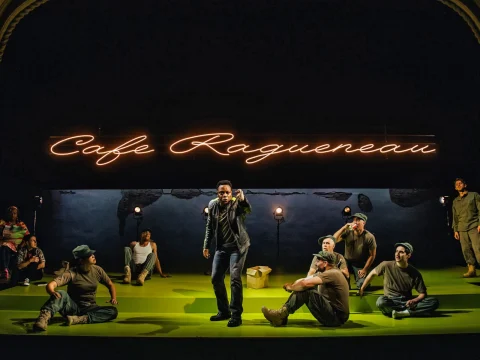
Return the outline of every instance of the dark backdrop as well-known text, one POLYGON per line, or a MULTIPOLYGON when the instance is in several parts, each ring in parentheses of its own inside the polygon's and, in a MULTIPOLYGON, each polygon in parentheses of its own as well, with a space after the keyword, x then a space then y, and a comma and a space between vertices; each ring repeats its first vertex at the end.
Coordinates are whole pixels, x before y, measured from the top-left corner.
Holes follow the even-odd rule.
MULTIPOLYGON (((376 235, 378 247, 376 265, 380 260, 393 259, 394 243, 402 241, 410 241, 416 250, 411 262, 420 267, 442 267, 462 264, 462 256, 458 241, 454 240, 446 224, 446 208, 439 203, 437 194, 432 190, 400 189, 244 189, 254 211, 246 218, 247 229, 252 241, 246 266, 267 265, 278 271, 307 271, 313 253, 321 249, 316 240, 323 235, 332 234, 344 224, 340 211, 347 205, 351 206, 353 212, 364 211, 369 217, 366 228, 376 235), (277 224, 273 217, 273 210, 280 205, 285 211, 285 222, 279 225, 280 255, 277 259, 277 224)), ((139 228, 152 228, 153 239, 158 243, 160 258, 165 271, 203 273, 210 265, 201 255, 205 226, 202 210, 214 196, 214 189, 133 189, 128 190, 53 190, 43 192, 44 203, 38 214, 37 232, 40 247, 45 251, 50 268, 58 265, 62 259, 71 259, 71 251, 76 245, 87 244, 97 250, 98 263, 110 271, 121 271, 123 267, 123 247, 136 238, 137 223, 132 214, 133 206, 143 207, 144 216, 139 228)), ((33 226, 27 211, 24 217, 28 225, 33 226)), ((344 253, 343 244, 338 244, 336 251, 344 253)))

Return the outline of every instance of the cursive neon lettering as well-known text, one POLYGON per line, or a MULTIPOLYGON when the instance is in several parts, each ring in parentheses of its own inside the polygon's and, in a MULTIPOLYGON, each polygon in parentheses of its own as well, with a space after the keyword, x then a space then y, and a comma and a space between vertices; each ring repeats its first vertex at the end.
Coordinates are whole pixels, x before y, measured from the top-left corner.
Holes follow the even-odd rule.
POLYGON ((170 147, 170 151, 174 154, 183 154, 188 153, 202 147, 208 148, 216 153, 224 156, 236 153, 253 154, 257 155, 247 157, 244 163, 251 164, 260 162, 274 155, 285 153, 296 153, 305 154, 313 152, 317 154, 337 153, 342 151, 347 154, 354 153, 365 154, 377 152, 382 153, 415 153, 428 154, 435 153, 436 149, 431 147, 431 145, 424 145, 416 144, 412 146, 404 148, 404 146, 397 144, 377 144, 371 143, 363 145, 344 144, 340 144, 336 146, 326 143, 310 149, 310 145, 301 145, 295 144, 288 147, 282 144, 269 144, 254 148, 250 145, 244 143, 231 145, 224 151, 220 145, 230 142, 235 138, 234 134, 230 133, 208 133, 184 138, 173 143, 170 147))
MULTIPOLYGON (((183 138, 171 144, 169 148, 172 154, 185 154, 204 149, 221 156, 229 156, 233 154, 246 154, 245 164, 252 164, 258 163, 276 155, 287 153, 294 154, 326 154, 331 153, 358 154, 381 153, 404 154, 408 153, 425 155, 435 153, 436 149, 430 144, 377 144, 373 143, 359 144, 344 143, 337 145, 326 143, 316 145, 302 144, 285 145, 279 143, 265 144, 257 147, 246 143, 231 144, 235 137, 232 133, 221 132, 215 133, 201 134, 183 138)), ((50 147, 51 154, 58 156, 71 156, 76 154, 97 156, 96 165, 103 166, 110 164, 126 154, 143 155, 156 151, 146 144, 147 136, 143 135, 133 138, 122 144, 111 149, 107 149, 104 145, 94 143, 95 137, 89 134, 68 137, 57 142, 50 147)))
MULTIPOLYGON (((141 155, 153 152, 155 149, 149 149, 149 145, 146 144, 138 145, 147 139, 147 135, 141 135, 126 142, 110 150, 101 151, 106 147, 99 145, 91 145, 84 148, 81 153, 88 155, 94 154, 103 155, 95 161, 97 166, 104 166, 113 162, 123 155, 130 153, 133 153, 137 155, 141 155)), ((68 152, 61 152, 56 148, 60 145, 68 146, 70 142, 74 141, 72 146, 81 147, 94 141, 94 136, 90 135, 77 135, 58 141, 50 147, 50 150, 53 155, 62 156, 70 156, 81 152, 77 150, 68 152)))
POLYGON ((94 136, 88 135, 76 135, 78 136, 73 136, 60 141, 51 146, 50 149, 51 153, 58 156, 67 156, 75 154, 80 152, 77 150, 72 152, 66 153, 56 152, 54 149, 59 145, 75 139, 80 139, 75 142, 75 145, 80 146, 82 146, 89 143, 94 140, 94 136), (82 138, 86 138, 89 140, 82 140, 82 138))
POLYGON ((209 148, 218 154, 224 156, 229 156, 229 154, 218 151, 210 145, 215 145, 227 142, 233 139, 234 135, 230 133, 214 133, 210 134, 197 135, 190 137, 182 139, 174 143, 170 147, 170 151, 177 154, 182 154, 190 152, 200 147, 201 146, 205 146, 209 148), (203 141, 193 141, 189 143, 195 146, 183 151, 179 150, 172 150, 178 145, 187 142, 192 139, 201 139, 204 138, 209 138, 203 141), (220 140, 214 142, 213 140, 217 139, 220 138, 220 140), (226 136, 228 138, 222 138, 222 136, 226 136))

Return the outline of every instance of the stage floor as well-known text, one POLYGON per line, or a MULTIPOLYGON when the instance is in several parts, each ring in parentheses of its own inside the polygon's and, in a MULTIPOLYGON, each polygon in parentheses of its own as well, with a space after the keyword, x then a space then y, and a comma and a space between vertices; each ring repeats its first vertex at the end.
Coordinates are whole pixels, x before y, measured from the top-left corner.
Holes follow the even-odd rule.
MULTIPOLYGON (((382 294, 381 278, 376 278, 372 285, 372 291, 362 298, 355 296, 356 291, 352 290, 350 299, 351 315, 349 321, 341 328, 328 328, 321 326, 304 307, 289 317, 288 327, 274 328, 264 319, 260 309, 262 305, 274 308, 280 307, 289 295, 280 286, 305 275, 301 274, 279 275, 271 274, 268 289, 247 289, 245 280, 243 326, 236 328, 226 328, 226 322, 210 322, 209 317, 216 313, 216 304, 209 276, 194 274, 176 274, 171 278, 162 279, 157 274, 142 287, 120 284, 119 274, 111 274, 116 284, 119 315, 117 319, 110 323, 68 327, 64 326, 62 318, 57 315, 47 331, 36 335, 116 337, 207 338, 267 338, 283 337, 287 338, 302 337, 361 337, 399 335, 480 334, 480 278, 466 279, 461 278, 463 267, 438 270, 422 270, 429 294, 440 299, 440 307, 433 318, 410 318, 399 320, 390 319, 380 314, 375 307, 376 298, 382 294)), ((32 327, 41 306, 48 298, 44 287, 32 285, 26 287, 18 286, 0 291, 0 335, 32 335, 32 327)), ((100 285, 96 300, 100 304, 105 303, 109 298, 107 289, 100 285)))

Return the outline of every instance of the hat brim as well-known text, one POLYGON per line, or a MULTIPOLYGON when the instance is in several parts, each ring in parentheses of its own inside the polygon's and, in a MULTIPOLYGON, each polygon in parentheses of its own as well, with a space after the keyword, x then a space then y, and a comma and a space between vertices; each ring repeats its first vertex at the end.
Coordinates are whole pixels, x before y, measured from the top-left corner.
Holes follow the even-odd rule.
POLYGON ((317 254, 312 254, 315 256, 319 259, 323 261, 325 261, 329 263, 331 263, 330 261, 322 257, 317 254))
POLYGON ((331 239, 335 244, 336 240, 334 236, 333 238, 333 235, 328 235, 326 236, 320 237, 318 240, 318 244, 321 245, 323 245, 323 240, 327 238, 331 239))
POLYGON ((84 259, 89 257, 97 251, 95 250, 89 250, 87 253, 81 256, 78 256, 77 259, 84 259))

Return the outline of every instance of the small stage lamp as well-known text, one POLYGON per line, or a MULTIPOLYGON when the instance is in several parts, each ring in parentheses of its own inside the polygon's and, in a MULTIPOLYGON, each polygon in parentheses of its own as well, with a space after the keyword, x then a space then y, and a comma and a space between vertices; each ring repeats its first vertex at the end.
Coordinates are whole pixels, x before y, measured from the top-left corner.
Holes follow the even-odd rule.
POLYGON ((281 207, 277 207, 274 212, 274 219, 280 222, 282 222, 284 221, 284 217, 283 210, 281 207))
POLYGON ((441 205, 446 206, 449 200, 449 196, 441 196, 439 199, 440 204, 443 204, 441 205))
POLYGON ((278 263, 280 252, 280 224, 284 222, 285 222, 283 210, 281 207, 277 207, 273 212, 274 218, 277 222, 277 261, 278 263))
POLYGON ((341 212, 342 217, 346 223, 349 217, 350 218, 351 216, 351 207, 349 206, 345 206, 341 212))
POLYGON ((135 218, 142 217, 143 215, 143 211, 141 207, 137 206, 134 209, 134 216, 135 218))
POLYGON ((141 207, 137 206, 135 208, 134 206, 133 216, 137 223, 136 229, 137 231, 137 241, 140 241, 140 231, 139 233, 140 224, 142 223, 143 219, 143 210, 141 207))
POLYGON ((38 196, 34 196, 33 202, 34 208, 33 231, 33 235, 37 234, 36 233, 37 212, 37 210, 41 209, 42 203, 43 205, 43 200, 42 196, 36 195, 38 196))
POLYGON ((205 222, 208 218, 208 215, 209 211, 208 206, 205 206, 202 212, 202 214, 204 218, 205 222))

